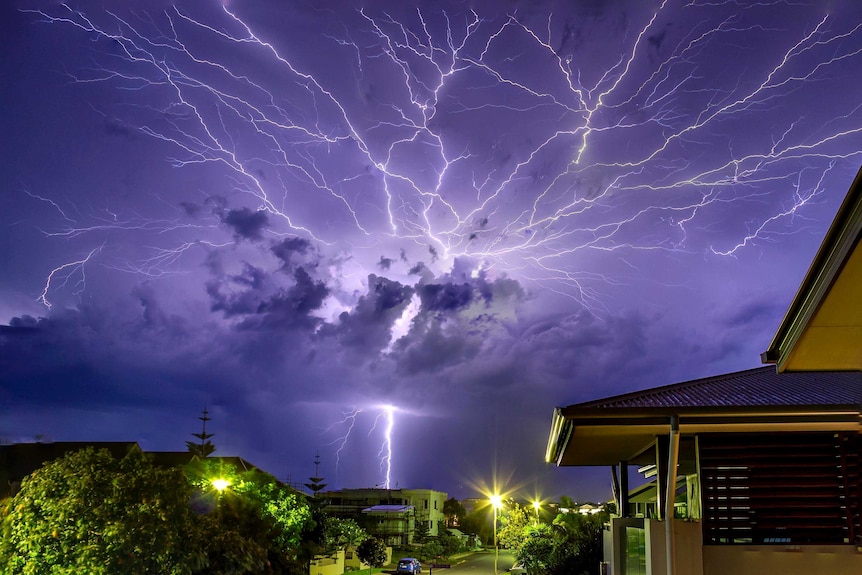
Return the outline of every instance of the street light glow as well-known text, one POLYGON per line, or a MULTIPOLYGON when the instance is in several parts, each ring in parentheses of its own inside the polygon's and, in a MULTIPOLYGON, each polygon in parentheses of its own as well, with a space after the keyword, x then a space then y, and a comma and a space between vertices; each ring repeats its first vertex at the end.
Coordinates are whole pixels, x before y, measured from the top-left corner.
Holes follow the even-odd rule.
POLYGON ((228 488, 231 484, 230 480, 221 478, 211 480, 212 486, 219 492, 221 492, 228 488))
POLYGON ((496 493, 490 496, 489 500, 493 508, 493 537, 495 553, 494 566, 494 575, 497 575, 498 571, 498 559, 499 553, 497 537, 497 517, 498 509, 502 508, 502 496, 496 493))

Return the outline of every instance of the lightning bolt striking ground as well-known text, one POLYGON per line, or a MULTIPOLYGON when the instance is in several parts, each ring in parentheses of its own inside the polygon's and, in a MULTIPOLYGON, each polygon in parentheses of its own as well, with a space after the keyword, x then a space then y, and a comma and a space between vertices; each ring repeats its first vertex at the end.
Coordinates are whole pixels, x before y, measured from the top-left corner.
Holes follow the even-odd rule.
MULTIPOLYGON (((393 435, 395 414, 399 409, 392 405, 385 404, 369 408, 377 412, 367 434, 370 438, 377 431, 380 420, 384 418, 384 425, 381 432, 382 440, 377 455, 380 470, 381 480, 380 484, 386 489, 390 488, 392 478, 393 458, 393 435)), ((338 437, 328 444, 338 446, 335 452, 336 466, 337 471, 343 451, 348 448, 348 444, 357 422, 358 417, 365 410, 354 407, 345 412, 341 420, 328 427, 325 431, 329 432, 339 427, 347 428, 338 437)))

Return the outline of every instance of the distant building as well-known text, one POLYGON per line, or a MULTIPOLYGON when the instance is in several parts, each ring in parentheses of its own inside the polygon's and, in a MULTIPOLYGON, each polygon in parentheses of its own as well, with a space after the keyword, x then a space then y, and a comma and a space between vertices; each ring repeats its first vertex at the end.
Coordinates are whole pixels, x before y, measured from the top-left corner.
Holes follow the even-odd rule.
POLYGON ((396 489, 360 488, 325 492, 318 496, 328 502, 327 512, 337 517, 354 519, 365 528, 368 533, 384 540, 388 545, 405 546, 413 543, 417 521, 428 526, 428 534, 435 537, 438 533, 438 521, 444 520, 443 505, 447 498, 447 493, 426 489, 396 489))
POLYGON ((438 528, 439 522, 446 520, 443 510, 444 505, 447 498, 447 493, 426 489, 404 489, 403 492, 407 497, 409 504, 413 506, 415 511, 415 522, 424 522, 428 528, 428 534, 436 537, 439 533, 438 528))

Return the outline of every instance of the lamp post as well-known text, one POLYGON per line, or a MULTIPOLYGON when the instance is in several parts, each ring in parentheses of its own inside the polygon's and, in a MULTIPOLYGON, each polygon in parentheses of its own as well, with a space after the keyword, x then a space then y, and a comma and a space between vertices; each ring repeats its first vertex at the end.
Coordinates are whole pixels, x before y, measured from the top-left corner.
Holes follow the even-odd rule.
POLYGON ((541 503, 538 501, 533 501, 532 504, 536 514, 536 523, 538 526, 539 520, 539 514, 541 503))
POLYGON ((498 552, 497 529, 497 517, 498 509, 502 507, 502 498, 499 494, 495 494, 490 497, 490 502, 493 508, 493 539, 495 552, 494 569, 494 574, 497 575, 498 571, 498 558, 499 554, 498 552))
POLYGON ((211 479, 211 484, 217 492, 217 500, 216 504, 217 508, 217 515, 218 523, 221 524, 222 518, 221 500, 223 492, 228 488, 231 484, 230 480, 222 478, 217 478, 212 480, 211 479))

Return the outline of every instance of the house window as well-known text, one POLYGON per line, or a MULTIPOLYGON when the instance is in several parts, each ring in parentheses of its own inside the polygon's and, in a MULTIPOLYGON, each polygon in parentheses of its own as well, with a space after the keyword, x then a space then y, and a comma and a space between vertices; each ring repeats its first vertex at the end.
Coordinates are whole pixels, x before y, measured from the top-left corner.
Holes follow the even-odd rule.
POLYGON ((623 571, 624 575, 647 575, 646 557, 645 530, 640 527, 625 526, 625 550, 623 571))
POLYGON ((860 497, 851 480, 859 466, 860 439, 856 433, 800 433, 705 434, 699 437, 703 507, 704 544, 851 544, 860 533, 859 509, 860 497))
POLYGON ((428 500, 424 500, 424 508, 427 509, 428 509, 428 500))
POLYGON ((438 503, 436 499, 434 502, 434 509, 437 510, 438 508, 438 503))

